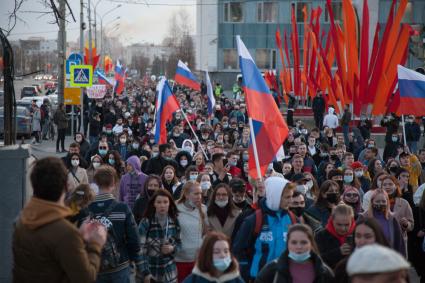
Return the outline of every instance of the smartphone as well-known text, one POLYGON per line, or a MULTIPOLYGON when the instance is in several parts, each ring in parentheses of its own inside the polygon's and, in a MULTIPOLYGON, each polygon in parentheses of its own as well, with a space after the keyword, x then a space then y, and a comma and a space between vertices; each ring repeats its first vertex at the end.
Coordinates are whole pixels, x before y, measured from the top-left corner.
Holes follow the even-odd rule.
POLYGON ((346 237, 346 243, 353 247, 354 245, 354 235, 350 235, 346 237))

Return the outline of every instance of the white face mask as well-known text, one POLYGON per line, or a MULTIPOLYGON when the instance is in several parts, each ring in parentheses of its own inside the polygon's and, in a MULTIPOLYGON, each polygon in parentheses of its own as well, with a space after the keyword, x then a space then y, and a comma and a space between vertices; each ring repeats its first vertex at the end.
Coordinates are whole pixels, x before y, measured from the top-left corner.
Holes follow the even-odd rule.
POLYGON ((93 168, 97 169, 100 165, 100 162, 93 162, 93 168))
POLYGON ((203 190, 208 190, 211 186, 211 182, 209 181, 205 181, 200 183, 201 187, 202 190, 205 191, 203 190))
POLYGON ((358 178, 362 177, 364 173, 363 173, 362 169, 361 171, 355 171, 354 173, 357 178, 358 178))
POLYGON ((180 160, 180 165, 184 167, 188 165, 188 160, 180 160))
POLYGON ((221 208, 225 207, 228 203, 228 200, 223 201, 215 200, 215 204, 221 208))
POLYGON ((71 160, 71 162, 72 166, 77 167, 79 164, 79 160, 71 160))

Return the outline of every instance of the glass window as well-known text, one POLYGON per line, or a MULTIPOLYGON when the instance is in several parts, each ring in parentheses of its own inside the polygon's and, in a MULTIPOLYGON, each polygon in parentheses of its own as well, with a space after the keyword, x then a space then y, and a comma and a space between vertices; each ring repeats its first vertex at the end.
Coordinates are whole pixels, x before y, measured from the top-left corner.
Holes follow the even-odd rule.
POLYGON ((277 54, 276 50, 272 50, 272 69, 276 69, 277 65, 277 54))
POLYGON ((277 22, 277 3, 275 2, 261 2, 257 3, 257 22, 271 23, 276 22, 277 22))
POLYGON ((304 21, 304 17, 303 10, 305 6, 307 9, 307 16, 309 16, 311 6, 311 2, 297 2, 296 5, 296 19, 298 23, 303 23, 304 21))
POLYGON ((223 65, 224 69, 237 69, 238 67, 238 57, 237 50, 235 49, 223 49, 223 65))
POLYGON ((271 54, 270 49, 256 49, 255 58, 257 67, 261 69, 271 69, 271 54))
POLYGON ((229 3, 224 3, 224 21, 227 22, 242 22, 243 18, 243 7, 242 3, 238 2, 227 2, 229 3))
MULTIPOLYGON (((332 2, 331 5, 334 16, 335 23, 342 22, 343 16, 343 11, 342 2, 332 2)), ((329 16, 329 12, 326 5, 325 12, 325 22, 329 22, 330 20, 329 16)))

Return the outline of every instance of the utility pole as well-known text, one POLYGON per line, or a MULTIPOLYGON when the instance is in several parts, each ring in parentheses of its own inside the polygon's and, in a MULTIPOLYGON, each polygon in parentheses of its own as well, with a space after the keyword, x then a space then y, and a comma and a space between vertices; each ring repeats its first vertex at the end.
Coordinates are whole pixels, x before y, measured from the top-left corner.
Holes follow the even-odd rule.
POLYGON ((58 103, 64 103, 64 94, 65 74, 64 67, 66 52, 66 34, 65 25, 66 9, 66 5, 64 0, 59 0, 59 13, 60 17, 58 17, 59 22, 58 43, 58 103))
MULTIPOLYGON (((80 53, 83 57, 84 51, 84 31, 85 27, 84 20, 84 13, 83 15, 84 7, 84 1, 80 0, 80 53)), ((84 90, 85 89, 81 88, 80 99, 81 108, 80 115, 80 128, 81 132, 84 132, 84 90)))
POLYGON ((88 42, 89 48, 88 46, 89 53, 88 60, 88 65, 93 65, 92 50, 92 37, 91 20, 91 7, 90 0, 88 0, 88 16, 89 34, 88 42))

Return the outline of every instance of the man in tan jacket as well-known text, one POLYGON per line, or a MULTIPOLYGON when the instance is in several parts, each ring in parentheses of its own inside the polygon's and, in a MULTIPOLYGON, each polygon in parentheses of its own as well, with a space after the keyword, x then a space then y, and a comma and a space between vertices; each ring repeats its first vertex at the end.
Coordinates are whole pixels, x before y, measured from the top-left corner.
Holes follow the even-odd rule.
POLYGON ((13 238, 13 252, 14 256, 13 275, 13 282, 20 283, 30 282, 35 283, 40 282, 94 282, 99 268, 101 250, 106 240, 106 231, 104 227, 96 222, 83 224, 79 230, 65 218, 72 214, 71 210, 65 206, 64 202, 67 180, 67 172, 61 160, 57 158, 49 157, 36 161, 30 176, 33 192, 33 196, 22 211, 16 223, 13 238))

